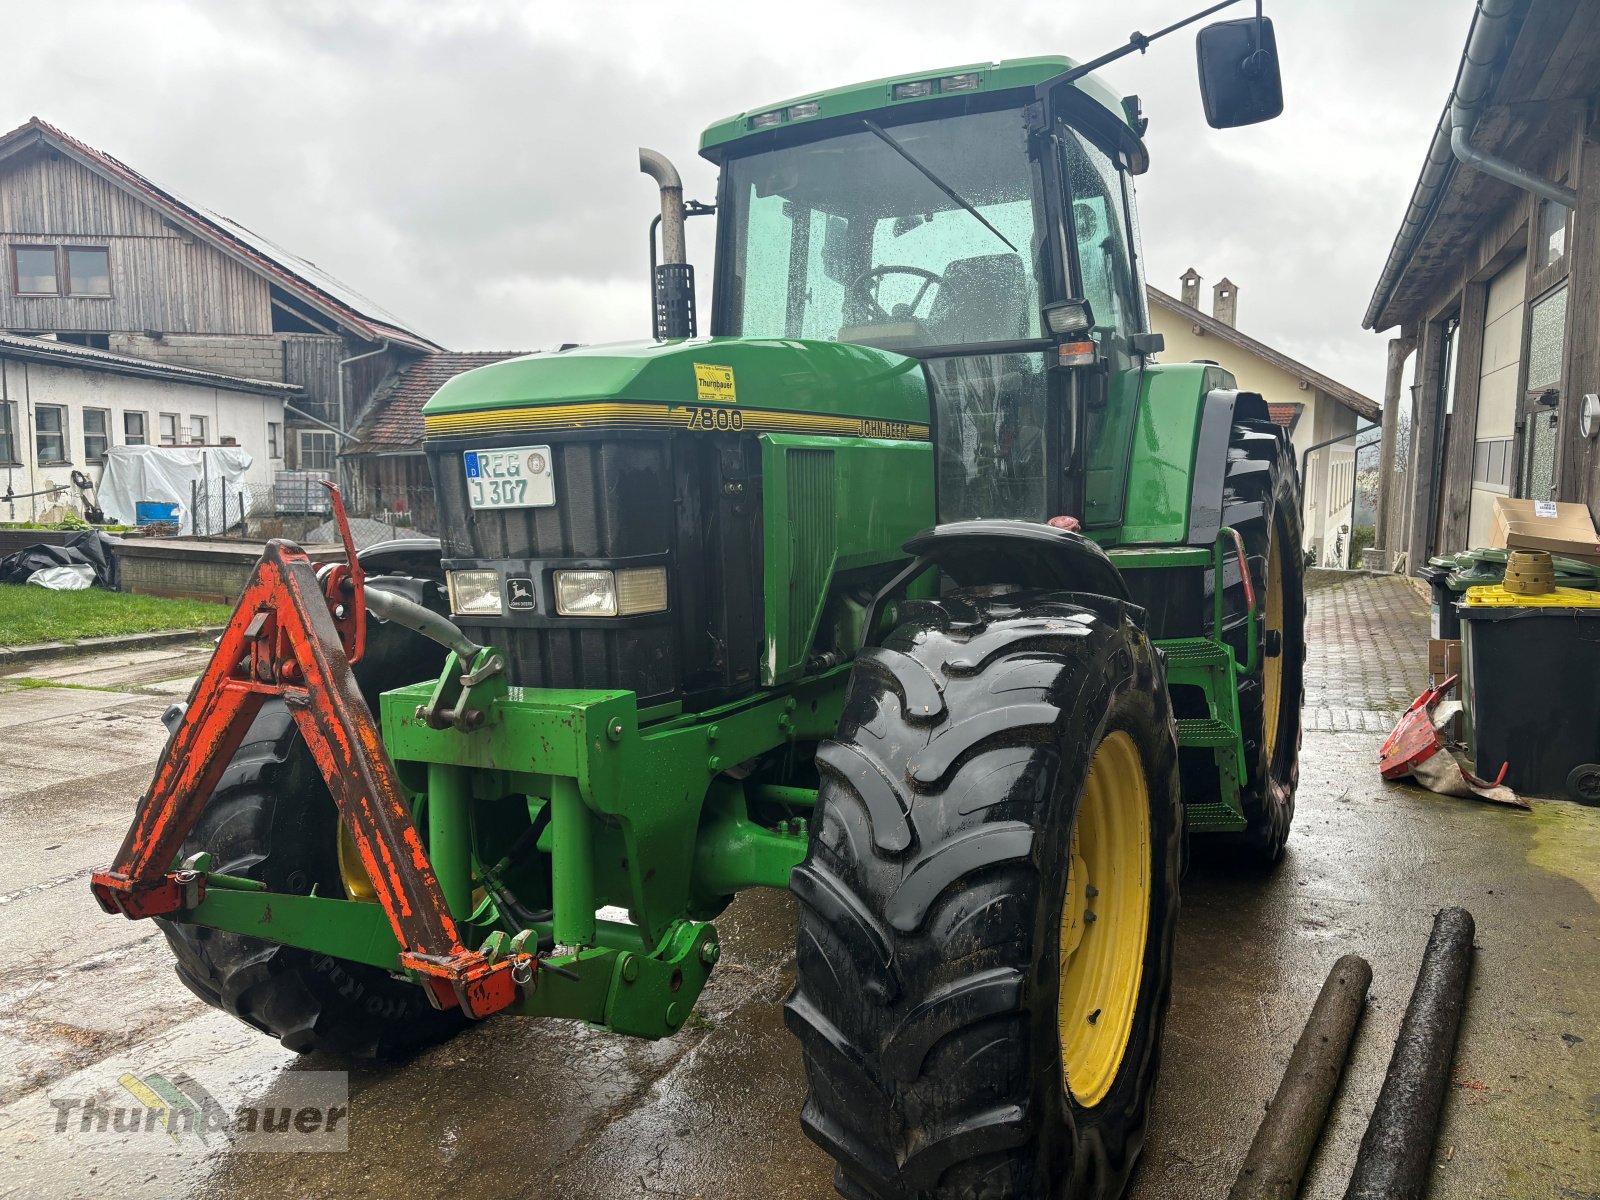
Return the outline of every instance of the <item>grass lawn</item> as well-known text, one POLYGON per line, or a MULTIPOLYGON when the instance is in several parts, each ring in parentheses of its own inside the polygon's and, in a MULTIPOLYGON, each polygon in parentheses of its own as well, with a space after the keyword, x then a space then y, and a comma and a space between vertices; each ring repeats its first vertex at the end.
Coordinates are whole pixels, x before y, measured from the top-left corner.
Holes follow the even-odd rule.
POLYGON ((17 646, 49 641, 75 642, 86 638, 212 626, 225 623, 232 610, 227 606, 205 602, 109 592, 97 588, 81 591, 54 591, 30 585, 0 585, 0 646, 17 646))

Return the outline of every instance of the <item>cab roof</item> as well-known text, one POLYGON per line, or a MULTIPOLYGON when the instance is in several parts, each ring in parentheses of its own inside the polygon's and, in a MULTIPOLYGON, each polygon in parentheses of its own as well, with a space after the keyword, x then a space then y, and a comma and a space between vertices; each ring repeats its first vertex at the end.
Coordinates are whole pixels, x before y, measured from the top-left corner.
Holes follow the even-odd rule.
MULTIPOLYGON (((1075 59, 1056 55, 967 64, 882 78, 815 92, 753 108, 714 123, 703 132, 700 145, 701 155, 717 163, 727 154, 730 144, 755 134, 768 132, 777 126, 752 128, 752 119, 769 114, 780 114, 780 124, 785 126, 889 108, 924 104, 941 99, 939 81, 976 74, 979 78, 976 86, 966 86, 956 95, 971 96, 1034 87, 1077 66, 1075 59), (928 82, 935 88, 931 94, 912 98, 895 99, 895 85, 928 82), (791 119, 790 110, 800 105, 817 105, 815 114, 791 119)), ((1107 110, 1120 124, 1129 125, 1119 97, 1099 79, 1090 74, 1073 82, 1073 86, 1107 110)))

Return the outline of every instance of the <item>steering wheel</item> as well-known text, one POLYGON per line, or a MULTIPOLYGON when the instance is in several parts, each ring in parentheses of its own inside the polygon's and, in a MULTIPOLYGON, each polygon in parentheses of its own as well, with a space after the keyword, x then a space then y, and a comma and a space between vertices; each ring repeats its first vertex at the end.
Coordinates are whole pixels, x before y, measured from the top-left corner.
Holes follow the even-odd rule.
POLYGON ((882 278, 891 274, 904 274, 919 277, 924 281, 909 304, 904 306, 901 316, 914 317, 917 308, 931 287, 943 283, 943 276, 930 270, 906 265, 885 264, 871 269, 856 277, 849 285, 848 290, 853 297, 864 302, 872 319, 887 321, 897 318, 883 308, 877 297, 882 278))

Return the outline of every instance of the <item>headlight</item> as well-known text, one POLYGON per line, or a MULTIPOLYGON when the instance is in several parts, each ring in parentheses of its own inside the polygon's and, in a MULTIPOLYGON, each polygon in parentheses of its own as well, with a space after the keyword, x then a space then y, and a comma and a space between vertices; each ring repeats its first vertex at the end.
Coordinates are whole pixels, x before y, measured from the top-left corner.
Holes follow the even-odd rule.
POLYGON ((667 573, 665 566, 618 570, 574 570, 553 572, 558 615, 576 617, 605 617, 628 616, 665 611, 668 607, 667 573))
POLYGON ((618 614, 615 574, 608 570, 578 570, 574 571, 558 571, 554 573, 557 613, 564 616, 610 617, 618 614))
POLYGON ((491 568, 446 572, 451 611, 459 615, 500 615, 502 611, 499 577, 499 573, 491 568))

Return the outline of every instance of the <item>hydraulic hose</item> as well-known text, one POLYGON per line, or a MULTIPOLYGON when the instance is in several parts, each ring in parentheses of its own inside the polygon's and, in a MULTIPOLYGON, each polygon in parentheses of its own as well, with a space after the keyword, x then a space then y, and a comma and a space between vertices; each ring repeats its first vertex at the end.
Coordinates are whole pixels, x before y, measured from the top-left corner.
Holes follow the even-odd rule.
POLYGON ((452 650, 469 670, 482 648, 468 638, 446 617, 395 593, 382 590, 369 584, 364 590, 366 606, 371 613, 383 620, 393 622, 452 650))

